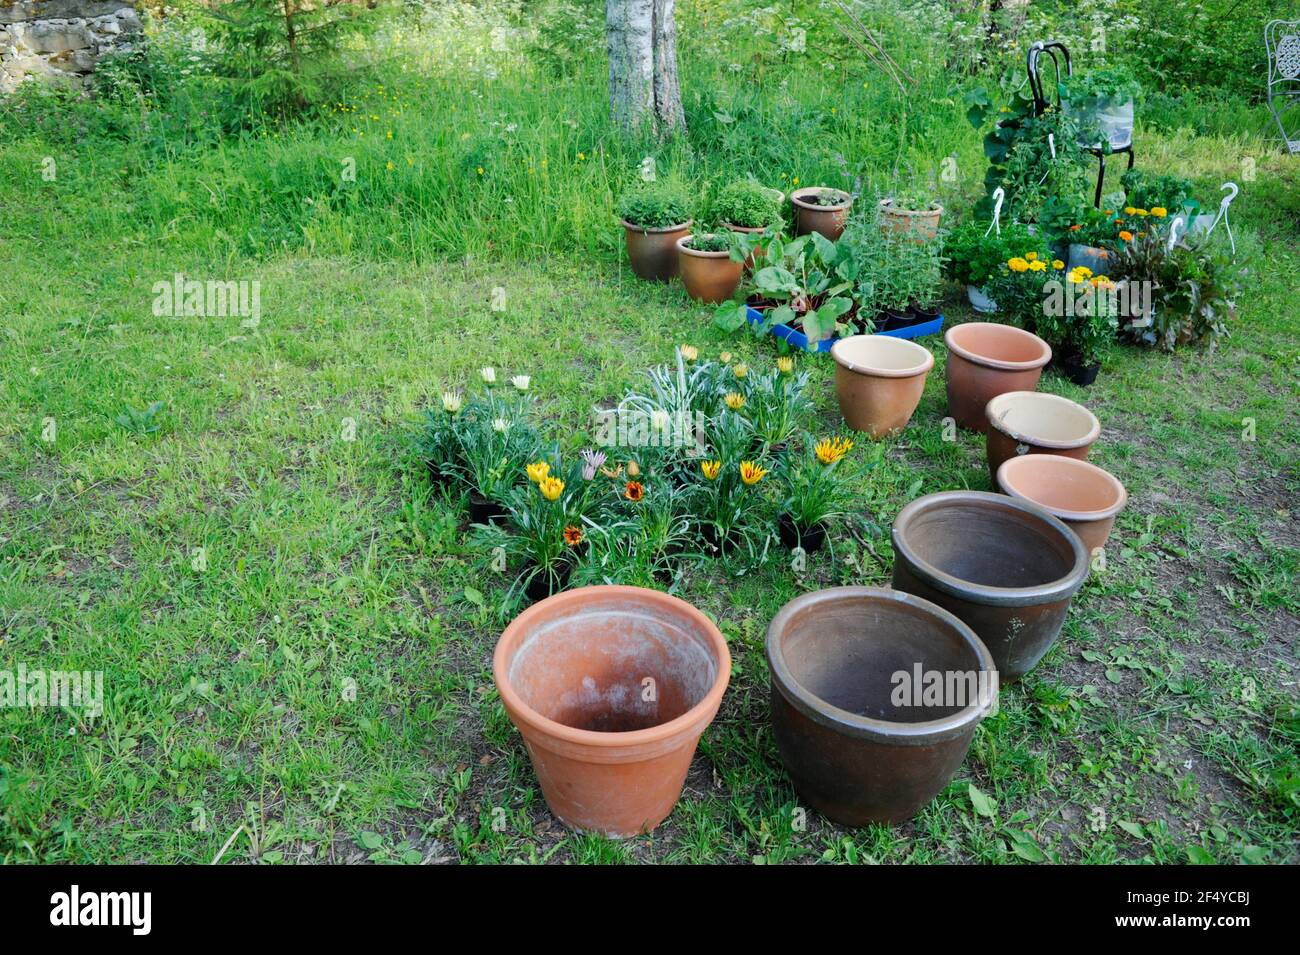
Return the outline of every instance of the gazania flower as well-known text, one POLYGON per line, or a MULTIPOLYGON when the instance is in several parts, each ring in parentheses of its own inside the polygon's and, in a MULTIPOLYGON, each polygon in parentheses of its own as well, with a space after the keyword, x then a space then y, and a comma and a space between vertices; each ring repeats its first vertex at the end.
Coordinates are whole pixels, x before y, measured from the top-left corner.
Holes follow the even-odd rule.
POLYGON ((456 414, 462 409, 463 401, 461 394, 457 392, 443 392, 441 398, 443 409, 449 414, 456 414))
POLYGON ((541 479, 538 483, 539 490, 545 499, 552 502, 558 499, 565 487, 565 483, 561 480, 552 476, 548 476, 541 479))
POLYGON ((733 368, 733 372, 736 378, 741 379, 747 376, 748 371, 747 364, 743 363, 738 363, 733 368))
POLYGON ((621 477, 624 469, 621 464, 614 468, 610 468, 601 466, 599 469, 601 474, 611 479, 617 479, 621 477))
POLYGON ((777 358, 777 370, 783 374, 788 374, 792 373, 794 366, 794 359, 788 356, 782 356, 777 358))
POLYGON ((529 479, 533 482, 539 484, 550 475, 550 466, 548 462, 543 461, 539 461, 534 463, 526 465, 526 472, 529 479))
POLYGON ((740 471, 743 482, 747 485, 753 485, 759 482, 769 471, 751 461, 742 461, 740 467, 740 471))
POLYGON ((698 357, 698 349, 690 345, 681 345, 679 348, 683 359, 688 362, 694 362, 698 357))
POLYGON ((825 438, 818 442, 815 448, 815 454, 818 460, 824 465, 830 465, 844 457, 853 446, 853 441, 840 437, 834 438, 825 438))
POLYGON ((1167 209, 1165 207, 1155 206, 1150 211, 1151 215, 1160 218, 1166 217, 1168 213, 1167 209))
POLYGON ((739 411, 745 404, 745 400, 744 396, 736 392, 728 392, 724 398, 724 402, 728 408, 734 411, 739 411))
POLYGON ((1065 268, 1065 264, 1062 260, 1056 259, 1052 263, 1053 269, 1058 270, 1062 270, 1065 268))
POLYGON ((526 392, 530 386, 531 378, 527 375, 516 375, 510 379, 513 386, 520 392, 526 392))
POLYGON ((481 378, 484 383, 490 386, 496 383, 496 373, 494 367, 489 366, 480 368, 479 373, 481 378))
POLYGON ((1134 237, 1133 233, 1127 230, 1121 230, 1119 233, 1119 238, 1125 242, 1132 241, 1134 237))
POLYGON ((728 351, 722 351, 719 356, 720 361, 724 364, 729 364, 732 359, 732 354, 728 351))
POLYGON ((628 481, 625 486, 624 497, 630 501, 637 502, 643 499, 645 491, 643 486, 640 482, 634 481, 628 481))
POLYGON ((571 547, 575 547, 581 544, 583 540, 583 532, 580 527, 573 525, 567 525, 563 530, 563 537, 565 544, 571 547))
POLYGON ((509 424, 505 418, 501 417, 498 417, 493 420, 492 425, 493 430, 498 433, 504 433, 508 430, 509 424))
POLYGON ((607 459, 607 455, 603 452, 592 449, 586 449, 581 452, 581 456, 584 462, 582 473, 583 480, 589 481, 593 480, 598 469, 604 469, 602 467, 607 459))
POLYGON ((720 471, 721 463, 719 460, 710 460, 701 462, 700 466, 702 474, 706 480, 712 481, 716 479, 720 471))
POLYGON ((627 476, 634 479, 640 476, 641 470, 638 464, 635 460, 629 459, 626 466, 627 476))

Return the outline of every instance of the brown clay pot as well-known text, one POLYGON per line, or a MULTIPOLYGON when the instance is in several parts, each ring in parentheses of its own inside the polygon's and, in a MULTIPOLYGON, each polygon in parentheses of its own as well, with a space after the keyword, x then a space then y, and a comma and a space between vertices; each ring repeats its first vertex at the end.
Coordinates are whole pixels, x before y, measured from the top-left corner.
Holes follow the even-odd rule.
POLYGON ((986 432, 986 453, 991 480, 996 484, 998 470, 1002 463, 1012 457, 1033 453, 1065 456, 1082 460, 1086 458, 1101 429, 1098 419, 1085 407, 1064 397, 1031 391, 1016 391, 1001 394, 990 399, 985 408, 985 416, 989 426, 986 432))
POLYGON ((797 236, 817 232, 834 242, 844 231, 853 199, 849 194, 837 189, 830 190, 842 196, 842 202, 832 206, 819 205, 807 199, 821 192, 829 187, 808 187, 792 191, 791 200, 795 214, 795 231, 797 236))
POLYGON ((949 352, 946 373, 948 412, 961 427, 982 432, 987 430, 986 405, 992 397, 1010 391, 1030 391, 1035 388, 1052 353, 1046 342, 1031 333, 1011 326, 995 323, 974 322, 956 325, 945 331, 945 342, 949 352))
POLYGON ((533 605, 510 623, 498 641, 493 660, 493 677, 510 720, 521 731, 548 807, 567 825, 612 836, 628 836, 651 830, 669 814, 679 797, 698 739, 715 716, 729 679, 730 657, 724 638, 709 618, 683 600, 658 591, 626 586, 595 586, 563 592, 533 605))
POLYGON ((839 587, 805 594, 784 605, 770 624, 765 642, 770 673, 773 732, 781 758, 800 796, 829 819, 854 827, 873 822, 898 823, 910 818, 948 783, 966 755, 976 726, 996 702, 996 677, 990 652, 966 624, 936 605, 897 590, 863 587, 839 587), (954 697, 926 702, 919 694, 898 695, 899 673, 911 678, 918 671, 972 675, 969 693, 964 681, 954 681, 954 697))
POLYGON ((910 235, 919 240, 926 241, 933 240, 937 235, 943 208, 936 203, 933 209, 919 210, 909 210, 894 206, 894 199, 882 199, 879 204, 879 217, 882 230, 888 234, 910 235))
POLYGON ((712 304, 717 304, 729 300, 741 281, 744 264, 730 259, 729 252, 700 251, 686 247, 693 234, 688 233, 677 240, 676 246, 680 256, 680 273, 688 295, 694 300, 712 304))
POLYGON ((643 279, 657 281, 670 281, 679 274, 679 259, 676 241, 689 232, 693 220, 688 220, 684 223, 662 228, 643 228, 624 220, 619 220, 624 226, 630 266, 635 275, 643 279))
POLYGON ((999 468, 996 475, 997 486, 1006 494, 1032 502, 1059 519, 1077 534, 1090 555, 1105 546, 1116 518, 1127 504, 1127 491, 1119 480, 1103 469, 1085 461, 1056 455, 1026 455, 1007 459, 999 468))
POLYGON ((832 347, 831 352, 836 364, 835 385, 841 413, 851 429, 867 433, 874 439, 901 431, 909 421, 921 398, 927 376, 934 363, 932 354, 923 347, 905 339, 876 335, 859 335, 839 339, 832 347))
POLYGON ((1003 683, 1016 680, 1032 669, 1055 641, 1068 611, 1070 601, 1088 574, 1088 555, 1078 537, 1060 521, 1032 503, 999 494, 974 491, 948 491, 921 497, 904 506, 891 529, 894 550, 893 587, 939 604, 969 625, 991 651, 1003 683))

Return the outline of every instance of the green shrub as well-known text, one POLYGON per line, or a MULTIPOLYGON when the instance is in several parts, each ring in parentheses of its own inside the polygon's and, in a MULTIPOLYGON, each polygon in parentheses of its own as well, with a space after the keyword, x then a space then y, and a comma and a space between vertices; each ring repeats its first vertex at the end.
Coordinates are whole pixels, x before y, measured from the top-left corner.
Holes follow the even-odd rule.
POLYGON ((1138 99, 1143 89, 1131 70, 1121 65, 1113 65, 1078 73, 1062 81, 1062 100, 1073 104, 1110 102, 1117 103, 1138 99))
POLYGON ((746 180, 731 183, 720 190, 714 202, 713 213, 718 222, 748 228, 761 228, 780 222, 781 214, 775 194, 770 190, 754 182, 746 180))
POLYGON ((1163 207, 1169 210, 1171 215, 1193 200, 1193 186, 1189 179, 1173 175, 1157 174, 1134 168, 1123 173, 1121 181, 1125 190, 1127 205, 1145 209, 1163 207))
POLYGON ((972 220, 949 234, 944 250, 949 276, 961 283, 981 287, 991 278, 1002 273, 1004 267, 1010 258, 1023 255, 1028 251, 1039 251, 1046 259, 1046 250, 1041 239, 1031 235, 1024 226, 1017 224, 1005 224, 999 233, 989 230, 988 224, 972 220))
POLYGON ((696 234, 691 236, 686 245, 694 251, 707 252, 728 252, 731 247, 729 236, 725 234, 696 234))
POLYGON ((617 212, 620 217, 631 224, 645 228, 662 228, 683 223, 692 217, 692 203, 684 186, 671 180, 639 183, 624 193, 618 203, 617 212))

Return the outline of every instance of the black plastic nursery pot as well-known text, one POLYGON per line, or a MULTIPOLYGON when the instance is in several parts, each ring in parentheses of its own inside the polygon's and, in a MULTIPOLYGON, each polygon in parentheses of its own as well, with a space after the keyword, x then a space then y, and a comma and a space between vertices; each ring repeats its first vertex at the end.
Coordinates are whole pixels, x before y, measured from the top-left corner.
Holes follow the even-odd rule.
POLYGON ((825 545, 827 530, 825 525, 820 523, 808 528, 797 525, 790 515, 782 513, 778 518, 777 527, 779 539, 787 549, 801 548, 807 553, 813 553, 818 551, 825 545))
POLYGON ((912 326, 916 320, 910 311, 902 312, 891 309, 884 309, 877 319, 877 331, 893 331, 912 326))
POLYGON ((1101 362, 1089 364, 1085 363, 1077 356, 1061 356, 1051 364, 1054 368, 1076 385, 1087 387, 1094 383, 1101 369, 1101 362))
POLYGON ((938 306, 930 307, 923 306, 913 303, 909 310, 912 320, 912 324, 921 324, 933 321, 939 318, 941 311, 938 306))
MULTIPOLYGON (((532 576, 525 588, 524 594, 530 601, 537 602, 562 591, 567 587, 573 571, 573 564, 567 560, 560 560, 554 565, 555 577, 543 572, 538 572, 532 576)), ((529 568, 537 566, 533 564, 529 568)))
POLYGON ((469 499, 469 514, 471 523, 484 524, 490 523, 507 514, 506 508, 494 500, 485 497, 475 492, 471 492, 469 499))

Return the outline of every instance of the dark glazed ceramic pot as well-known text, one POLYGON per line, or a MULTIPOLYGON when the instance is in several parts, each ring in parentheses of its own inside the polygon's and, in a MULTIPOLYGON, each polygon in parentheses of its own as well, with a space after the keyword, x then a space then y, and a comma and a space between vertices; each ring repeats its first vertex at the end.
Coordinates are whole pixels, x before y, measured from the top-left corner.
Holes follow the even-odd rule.
POLYGON ((911 595, 883 588, 838 587, 805 594, 786 604, 774 618, 767 632, 766 649, 770 672, 773 732, 781 757, 800 796, 829 819, 849 826, 904 822, 941 791, 962 763, 977 725, 997 701, 992 655, 970 628, 944 609, 911 595), (970 675, 953 697, 926 705, 920 697, 902 698, 899 674, 911 679, 919 673, 970 675))
POLYGON ((1056 640, 1072 598, 1088 575, 1088 555, 1077 535, 1056 518, 1032 503, 998 494, 973 491, 949 491, 921 497, 904 506, 893 523, 892 538, 895 555, 892 586, 943 606, 970 626, 991 651, 1002 681, 1012 682, 1031 670, 1056 640))
POLYGON ((689 233, 693 220, 663 228, 644 228, 620 219, 624 228, 630 265, 634 274, 643 279, 655 281, 669 281, 679 275, 679 259, 677 241, 689 233))

